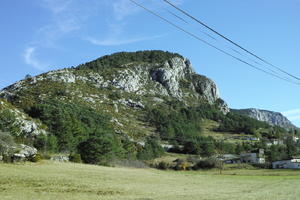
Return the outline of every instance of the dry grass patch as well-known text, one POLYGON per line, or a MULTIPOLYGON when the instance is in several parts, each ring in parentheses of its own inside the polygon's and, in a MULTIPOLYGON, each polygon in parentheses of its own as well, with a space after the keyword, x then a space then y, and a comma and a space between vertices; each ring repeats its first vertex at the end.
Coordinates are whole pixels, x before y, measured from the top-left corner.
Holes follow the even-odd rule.
POLYGON ((209 200, 233 200, 237 199, 250 200, 296 200, 300 195, 300 171, 278 170, 225 170, 223 175, 218 175, 218 170, 190 172, 163 171, 150 169, 115 168, 69 163, 63 163, 45 162, 42 164, 35 164, 29 163, 22 165, 16 165, 0 164, 0 200, 51 200, 55 199, 64 200, 81 200, 85 199, 94 200, 104 199, 105 200, 116 199, 135 200, 158 199, 167 200, 171 199, 178 200, 184 199, 209 200))

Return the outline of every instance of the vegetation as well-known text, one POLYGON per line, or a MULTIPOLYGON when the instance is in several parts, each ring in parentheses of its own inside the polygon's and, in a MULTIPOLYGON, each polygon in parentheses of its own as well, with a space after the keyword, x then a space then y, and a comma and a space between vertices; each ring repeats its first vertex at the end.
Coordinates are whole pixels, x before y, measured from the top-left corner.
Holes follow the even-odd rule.
POLYGON ((122 157, 123 150, 121 144, 115 136, 111 134, 102 134, 98 136, 96 136, 96 135, 89 138, 86 141, 79 143, 78 147, 78 151, 81 156, 82 161, 86 163, 95 164, 108 165, 111 160, 122 157))
POLYGON ((157 140, 158 139, 152 138, 147 138, 147 139, 143 148, 140 150, 139 151, 137 155, 137 158, 141 160, 148 160, 159 157, 164 154, 165 151, 164 150, 161 146, 157 140))
POLYGON ((0 156, 4 156, 9 157, 13 152, 14 154, 14 149, 11 147, 15 146, 15 143, 13 138, 9 133, 1 132, 0 130, 0 156))
POLYGON ((7 132, 9 132, 14 135, 16 136, 19 132, 20 134, 20 127, 17 126, 15 122, 16 122, 16 116, 11 110, 7 109, 0 109, 0 130, 7 132))
POLYGON ((6 200, 13 200, 17 199, 30 200, 34 199, 45 200, 55 199, 74 200, 91 199, 89 200, 108 199, 141 199, 180 200, 184 199, 189 200, 203 198, 213 200, 225 200, 229 199, 234 200, 251 200, 298 199, 300 193, 299 189, 300 185, 300 171, 294 170, 224 170, 221 176, 217 170, 202 171, 189 171, 185 172, 165 171, 149 169, 115 168, 69 163, 57 163, 47 161, 40 163, 27 163, 23 165, 0 164, 0 191, 1 199, 6 200))
MULTIPOLYGON (((67 103, 55 100, 46 101, 28 108, 26 112, 32 117, 40 119, 41 121, 49 127, 49 131, 53 134, 52 138, 47 138, 53 140, 52 143, 55 143, 53 137, 54 136, 57 138, 58 148, 61 151, 72 151, 76 150, 77 145, 87 139, 96 132, 105 133, 113 133, 113 130, 109 123, 110 117, 106 115, 100 113, 88 107, 77 104, 67 103)), ((39 148, 43 148, 43 145, 39 144, 36 146, 39 148)), ((52 147, 51 151, 55 149, 55 145, 52 147)))
POLYGON ((97 71, 102 70, 105 68, 121 67, 125 64, 129 64, 134 62, 145 63, 162 63, 176 56, 182 58, 182 56, 178 54, 168 52, 158 51, 139 51, 135 52, 123 52, 117 53, 110 55, 104 56, 94 61, 85 64, 78 67, 79 69, 86 68, 92 69, 97 71))

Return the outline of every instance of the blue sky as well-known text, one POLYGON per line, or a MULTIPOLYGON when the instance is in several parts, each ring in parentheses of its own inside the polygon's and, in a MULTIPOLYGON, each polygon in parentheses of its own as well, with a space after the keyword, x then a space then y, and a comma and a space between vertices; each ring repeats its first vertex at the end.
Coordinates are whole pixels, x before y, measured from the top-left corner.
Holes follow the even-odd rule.
MULTIPOLYGON (((220 89, 221 95, 232 108, 247 108, 252 107, 282 112, 288 116, 296 125, 300 126, 299 85, 294 85, 268 76, 224 55, 179 31, 132 4, 129 0, 22 0, 1 0, 0 4, 1 46, 0 88, 4 87, 24 78, 26 74, 36 75, 46 71, 73 66, 92 60, 104 55, 120 51, 132 51, 150 49, 160 49, 179 53, 190 59, 196 71, 214 80, 220 89)), ((300 4, 299 0, 228 0, 224 1, 216 0, 172 0, 178 5, 231 39, 285 70, 300 77, 299 57, 300 47, 300 4)), ((221 42, 215 42, 201 32, 208 31, 187 18, 184 18, 188 24, 171 15, 169 11, 185 17, 159 0, 136 0, 190 31, 228 51, 228 44, 221 42)))

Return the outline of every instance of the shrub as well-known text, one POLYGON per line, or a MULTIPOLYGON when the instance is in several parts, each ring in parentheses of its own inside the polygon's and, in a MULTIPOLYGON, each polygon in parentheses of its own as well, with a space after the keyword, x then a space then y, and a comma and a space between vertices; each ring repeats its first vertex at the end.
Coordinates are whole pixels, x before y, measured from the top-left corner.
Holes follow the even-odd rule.
POLYGON ((73 153, 69 155, 69 161, 72 162, 77 163, 81 163, 82 162, 81 157, 81 155, 79 154, 73 153))
POLYGON ((180 162, 176 162, 178 163, 174 166, 174 170, 190 170, 191 168, 190 163, 186 162, 187 161, 184 161, 180 162))
POLYGON ((209 169, 216 168, 217 166, 217 160, 213 159, 206 159, 204 160, 200 160, 197 164, 196 163, 193 167, 194 170, 203 169, 209 169))
POLYGON ((3 162, 6 163, 12 163, 13 161, 12 157, 9 155, 3 155, 3 162))
POLYGON ((161 161, 161 163, 160 161, 156 167, 157 168, 163 170, 165 170, 169 168, 169 164, 167 162, 161 161))
POLYGON ((137 158, 141 160, 148 160, 159 157, 164 154, 165 151, 164 150, 161 146, 156 138, 147 138, 147 139, 143 148, 140 150, 139 151, 137 155, 137 158))
POLYGON ((39 162, 43 159, 43 158, 41 154, 37 154, 33 156, 28 159, 30 162, 36 162, 34 163, 39 162))
POLYGON ((3 156, 2 161, 6 163, 11 163, 13 161, 12 156, 14 154, 15 150, 13 147, 15 146, 14 138, 8 133, 0 132, 0 157, 1 155, 3 156))

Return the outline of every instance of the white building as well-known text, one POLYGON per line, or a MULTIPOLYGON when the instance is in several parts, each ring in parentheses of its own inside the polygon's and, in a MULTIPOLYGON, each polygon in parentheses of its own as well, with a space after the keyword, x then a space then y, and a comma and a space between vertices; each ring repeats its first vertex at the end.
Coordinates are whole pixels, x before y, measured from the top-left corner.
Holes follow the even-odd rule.
POLYGON ((275 169, 300 169, 300 159, 290 159, 292 160, 288 160, 276 161, 272 163, 272 168, 275 169))

